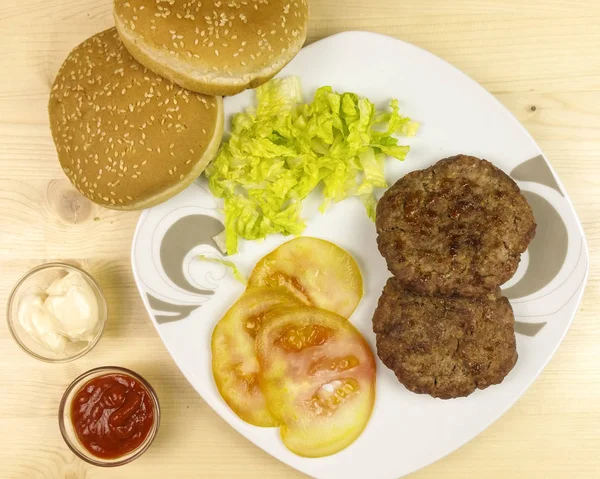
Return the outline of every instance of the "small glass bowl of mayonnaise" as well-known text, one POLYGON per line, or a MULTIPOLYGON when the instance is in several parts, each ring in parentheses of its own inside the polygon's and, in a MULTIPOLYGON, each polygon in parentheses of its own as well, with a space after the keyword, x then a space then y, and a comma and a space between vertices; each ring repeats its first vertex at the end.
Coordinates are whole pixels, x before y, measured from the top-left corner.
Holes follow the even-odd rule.
POLYGON ((21 348, 27 353, 37 359, 48 362, 68 362, 83 356, 93 348, 101 337, 107 318, 107 307, 104 295, 99 285, 89 273, 75 266, 56 262, 41 265, 29 271, 18 281, 9 298, 7 308, 7 319, 10 332, 21 348))

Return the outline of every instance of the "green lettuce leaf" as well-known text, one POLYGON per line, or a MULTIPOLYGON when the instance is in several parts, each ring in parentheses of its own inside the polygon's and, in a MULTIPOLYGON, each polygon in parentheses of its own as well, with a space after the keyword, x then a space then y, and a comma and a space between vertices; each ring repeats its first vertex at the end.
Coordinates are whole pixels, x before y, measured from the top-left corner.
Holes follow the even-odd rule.
POLYGON ((374 189, 387 187, 384 174, 384 160, 387 155, 403 161, 410 148, 399 144, 395 135, 415 136, 419 124, 400 114, 398 100, 391 100, 388 111, 377 111, 373 102, 354 93, 338 94, 329 86, 319 88, 310 103, 303 103, 300 82, 296 76, 272 80, 256 89, 256 106, 233 116, 230 138, 222 145, 217 157, 205 171, 213 195, 224 199, 226 246, 228 254, 237 253, 239 237, 251 240, 263 238, 270 234, 296 235, 301 234, 306 225, 302 217, 302 202, 317 186, 322 185, 324 200, 320 208, 322 212, 332 203, 355 195, 362 201, 370 218, 374 220, 376 205, 374 189))

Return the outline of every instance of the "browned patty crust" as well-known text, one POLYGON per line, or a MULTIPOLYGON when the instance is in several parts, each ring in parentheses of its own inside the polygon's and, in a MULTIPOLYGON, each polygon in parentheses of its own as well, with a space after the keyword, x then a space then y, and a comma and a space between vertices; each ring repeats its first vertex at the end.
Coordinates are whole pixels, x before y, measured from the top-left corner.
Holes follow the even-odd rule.
POLYGON ((384 194, 377 207, 377 226, 379 250, 386 259, 389 269, 408 290, 423 294, 454 294, 473 296, 489 293, 512 277, 518 266, 520 256, 534 237, 536 226, 532 211, 516 183, 507 175, 488 161, 463 155, 443 159, 428 169, 409 173, 398 181, 384 194))
POLYGON ((397 280, 390 278, 385 286, 373 319, 373 329, 376 334, 377 352, 383 363, 395 373, 399 381, 411 391, 445 399, 467 396, 477 388, 482 389, 494 384, 499 384, 512 369, 517 361, 516 341, 514 330, 514 316, 509 302, 506 298, 494 293, 478 298, 420 296, 405 290, 397 280))

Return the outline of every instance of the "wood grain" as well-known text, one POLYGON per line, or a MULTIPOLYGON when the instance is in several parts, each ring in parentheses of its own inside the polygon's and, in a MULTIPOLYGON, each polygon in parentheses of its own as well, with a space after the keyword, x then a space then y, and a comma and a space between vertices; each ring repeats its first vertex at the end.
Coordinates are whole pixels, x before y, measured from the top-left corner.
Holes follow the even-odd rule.
MULTIPOLYGON (((0 5, 0 310, 4 311, 9 290, 21 274, 45 260, 77 261, 97 276, 104 288, 112 310, 104 338, 88 356, 68 365, 41 364, 23 354, 9 336, 5 322, 0 322, 0 477, 15 478, 172 478, 299 478, 303 476, 267 455, 233 430, 204 403, 179 372, 154 331, 134 288, 128 256, 138 214, 113 212, 96 207, 74 193, 59 168, 48 127, 46 106, 49 88, 60 65, 69 50, 89 36, 112 25, 111 0, 4 0, 0 5), (163 421, 155 444, 141 459, 127 466, 110 471, 92 467, 75 458, 62 442, 57 424, 57 406, 64 388, 78 374, 90 368, 113 363, 135 369, 152 381, 161 397, 163 421)), ((497 96, 520 120, 538 142, 558 172, 580 216, 589 241, 592 268, 583 304, 564 342, 540 378, 508 413, 473 441, 446 458, 412 475, 414 479, 478 477, 528 479, 596 478, 600 470, 600 332, 600 161, 600 3, 596 0, 312 0, 309 42, 343 30, 360 29, 388 34, 423 47, 457 66, 497 96)))

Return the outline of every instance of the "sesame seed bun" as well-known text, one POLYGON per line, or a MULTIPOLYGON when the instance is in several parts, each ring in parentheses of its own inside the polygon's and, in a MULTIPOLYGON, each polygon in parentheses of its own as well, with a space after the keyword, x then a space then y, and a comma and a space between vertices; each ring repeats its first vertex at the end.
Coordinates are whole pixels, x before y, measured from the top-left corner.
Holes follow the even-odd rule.
POLYGON ((184 87, 201 93, 217 95, 230 95, 258 86, 273 77, 298 53, 305 41, 307 32, 308 10, 307 0, 219 0, 211 1, 189 0, 114 0, 114 15, 116 26, 126 47, 136 59, 147 67, 184 87))
POLYGON ((124 47, 114 27, 90 38, 74 49, 61 66, 51 91, 49 103, 50 126, 62 168, 78 190, 92 201, 108 208, 130 210, 146 208, 164 201, 182 190, 196 179, 216 154, 222 137, 224 117, 222 99, 188 91, 150 71, 136 61, 124 47))

